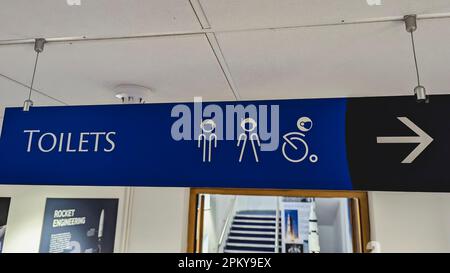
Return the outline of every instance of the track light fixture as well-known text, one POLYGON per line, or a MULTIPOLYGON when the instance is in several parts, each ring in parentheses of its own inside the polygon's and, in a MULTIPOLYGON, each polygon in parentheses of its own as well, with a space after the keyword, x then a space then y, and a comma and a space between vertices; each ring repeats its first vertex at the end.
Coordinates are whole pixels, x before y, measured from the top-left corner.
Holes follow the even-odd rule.
POLYGON ((34 81, 39 55, 44 49, 44 45, 46 41, 46 40, 42 38, 37 38, 39 39, 35 39, 34 49, 36 53, 36 57, 32 76, 28 97, 28 99, 24 101, 23 107, 23 111, 29 111, 30 109, 33 105, 33 101, 31 100, 31 96, 32 94, 34 81))
POLYGON ((416 101, 420 103, 422 102, 427 103, 429 102, 429 97, 427 96, 425 87, 421 85, 420 80, 420 76, 419 72, 417 59, 415 47, 414 37, 413 32, 417 30, 417 16, 415 15, 407 15, 403 17, 405 18, 404 19, 406 31, 410 33, 413 53, 417 80, 417 85, 414 89, 414 93, 416 98, 416 101))

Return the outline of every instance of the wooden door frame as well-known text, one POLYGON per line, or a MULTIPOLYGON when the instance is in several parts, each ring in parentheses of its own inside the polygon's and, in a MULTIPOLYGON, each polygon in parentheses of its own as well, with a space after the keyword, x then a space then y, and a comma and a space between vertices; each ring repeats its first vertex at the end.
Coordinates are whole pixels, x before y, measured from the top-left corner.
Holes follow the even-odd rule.
MULTIPOLYGON (((367 245, 370 240, 370 230, 368 196, 367 192, 361 191, 345 191, 323 190, 298 190, 276 189, 254 189, 232 188, 190 188, 189 206, 188 235, 187 253, 193 253, 195 250, 196 228, 197 221, 196 212, 198 207, 197 200, 197 195, 202 194, 242 195, 265 196, 301 197, 334 198, 353 198, 358 200, 359 219, 352 219, 352 227, 357 223, 361 235, 362 247, 362 251, 366 252, 365 246, 367 245)), ((352 228, 355 232, 355 227, 352 228)))

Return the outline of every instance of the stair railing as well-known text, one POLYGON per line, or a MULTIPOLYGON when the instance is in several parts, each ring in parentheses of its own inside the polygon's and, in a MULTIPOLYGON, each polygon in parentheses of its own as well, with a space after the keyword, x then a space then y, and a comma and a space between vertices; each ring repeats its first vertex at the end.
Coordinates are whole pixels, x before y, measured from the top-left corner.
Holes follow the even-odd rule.
POLYGON ((218 252, 223 254, 225 246, 224 242, 225 236, 229 231, 231 226, 232 219, 235 211, 237 196, 234 196, 232 203, 228 211, 226 220, 222 229, 221 234, 219 238, 218 247, 218 252))
POLYGON ((279 251, 279 238, 280 220, 279 222, 280 214, 280 204, 279 206, 280 201, 280 197, 277 197, 276 217, 275 234, 275 253, 278 253, 279 251))

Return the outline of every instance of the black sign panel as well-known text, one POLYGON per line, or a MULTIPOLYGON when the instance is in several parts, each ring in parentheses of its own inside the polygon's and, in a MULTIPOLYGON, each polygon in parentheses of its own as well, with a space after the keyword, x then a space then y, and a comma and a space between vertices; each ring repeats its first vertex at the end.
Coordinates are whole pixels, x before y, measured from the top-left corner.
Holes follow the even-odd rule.
POLYGON ((348 159, 353 188, 363 190, 432 191, 437 192, 450 190, 450 96, 432 96, 429 104, 418 103, 411 97, 354 98, 350 99, 347 107, 347 143, 348 159))

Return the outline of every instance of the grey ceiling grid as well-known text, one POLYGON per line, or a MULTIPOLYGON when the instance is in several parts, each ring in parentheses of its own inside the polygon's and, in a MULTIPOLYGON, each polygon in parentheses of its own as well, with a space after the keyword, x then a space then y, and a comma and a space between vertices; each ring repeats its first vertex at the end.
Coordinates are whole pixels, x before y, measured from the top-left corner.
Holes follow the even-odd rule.
MULTIPOLYGON (((35 92, 52 100, 63 105, 68 105, 68 104, 61 100, 49 95, 44 92, 41 91, 34 88, 33 87, 33 92, 35 92)), ((0 73, 0 77, 2 77, 6 79, 24 87, 27 89, 30 89, 30 86, 14 79, 6 75, 0 73)))
POLYGON ((202 6, 199 0, 189 0, 189 2, 196 16, 196 17, 200 24, 203 30, 204 29, 210 29, 211 27, 211 26, 202 6))
MULTIPOLYGON (((37 88, 33 88, 32 91, 35 92, 56 102, 59 104, 65 105, 69 105, 67 103, 44 92, 36 89, 37 88)), ((0 77, 19 85, 27 89, 30 89, 30 86, 7 75, 0 73, 0 77)), ((32 46, 30 46, 30 50, 33 50, 32 46)), ((31 62, 30 64, 30 71, 31 69, 31 62)), ((26 98, 26 96, 24 96, 24 101, 26 98)), ((31 78, 31 73, 30 76, 31 78)))
MULTIPOLYGON (((233 81, 231 74, 224 55, 220 47, 220 45, 216 37, 214 32, 208 32, 204 34, 219 65, 224 76, 235 99, 236 100, 240 100, 240 96, 233 81)), ((204 30, 212 28, 210 24, 207 16, 201 4, 198 0, 189 0, 192 8, 200 24, 204 30)))

